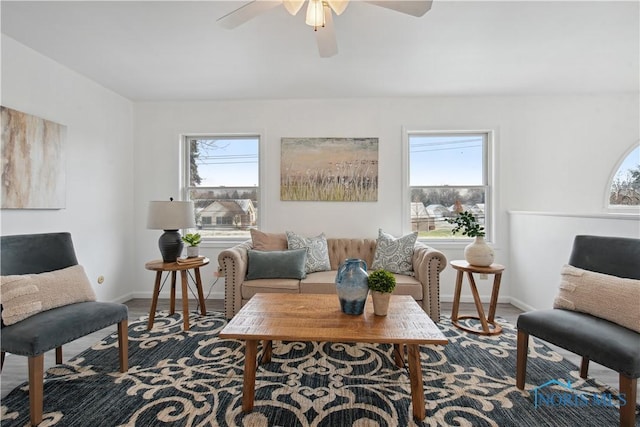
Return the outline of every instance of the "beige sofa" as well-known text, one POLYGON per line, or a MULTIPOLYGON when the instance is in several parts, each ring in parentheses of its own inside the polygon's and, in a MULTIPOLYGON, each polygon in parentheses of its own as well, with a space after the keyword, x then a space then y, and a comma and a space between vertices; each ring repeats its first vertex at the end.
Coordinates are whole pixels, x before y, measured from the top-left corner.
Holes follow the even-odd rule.
MULTIPOLYGON (((231 319, 245 303, 256 293, 311 293, 320 294, 335 293, 335 279, 338 267, 346 258, 357 258, 365 260, 368 266, 372 265, 376 247, 376 239, 327 238, 327 243, 331 268, 333 270, 310 273, 303 279, 266 279, 246 280, 248 264, 248 250, 252 248, 252 242, 248 241, 222 251, 218 257, 219 267, 225 278, 225 316, 231 319)), ((447 265, 446 258, 442 252, 420 243, 416 243, 412 261, 414 276, 394 274, 397 280, 395 294, 412 296, 436 323, 440 320, 439 277, 440 273, 447 265)))

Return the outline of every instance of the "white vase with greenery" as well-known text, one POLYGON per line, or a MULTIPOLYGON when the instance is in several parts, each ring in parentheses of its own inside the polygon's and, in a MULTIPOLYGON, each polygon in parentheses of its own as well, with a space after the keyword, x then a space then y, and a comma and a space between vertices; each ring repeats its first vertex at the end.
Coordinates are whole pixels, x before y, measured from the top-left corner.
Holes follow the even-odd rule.
POLYGON ((493 248, 484 241, 485 233, 484 227, 479 224, 475 216, 470 211, 465 211, 458 214, 456 217, 447 219, 448 222, 456 226, 451 230, 454 235, 458 232, 462 232, 462 234, 475 239, 473 242, 465 247, 464 252, 465 259, 470 265, 477 266, 489 266, 494 262, 495 254, 493 248))
POLYGON ((484 236, 476 236, 474 242, 473 242, 465 247, 464 252, 465 259, 470 265, 477 266, 490 266, 494 261, 494 252, 491 246, 488 245, 484 239, 484 236))

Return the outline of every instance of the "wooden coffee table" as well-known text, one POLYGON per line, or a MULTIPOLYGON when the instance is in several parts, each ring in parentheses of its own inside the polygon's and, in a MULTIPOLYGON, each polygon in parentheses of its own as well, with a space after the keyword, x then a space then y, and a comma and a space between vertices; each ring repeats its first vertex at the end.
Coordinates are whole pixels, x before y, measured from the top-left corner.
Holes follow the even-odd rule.
POLYGON ((233 318, 219 334, 220 338, 245 340, 245 359, 243 383, 242 409, 246 412, 253 410, 254 403, 258 340, 264 341, 261 363, 270 362, 272 340, 289 341, 388 343, 394 344, 394 361, 398 367, 404 366, 404 345, 407 347, 409 373, 414 417, 422 421, 426 415, 419 345, 445 345, 449 341, 411 296, 391 296, 388 316, 375 316, 370 296, 363 314, 355 316, 342 313, 337 295, 293 294, 256 294, 233 318))

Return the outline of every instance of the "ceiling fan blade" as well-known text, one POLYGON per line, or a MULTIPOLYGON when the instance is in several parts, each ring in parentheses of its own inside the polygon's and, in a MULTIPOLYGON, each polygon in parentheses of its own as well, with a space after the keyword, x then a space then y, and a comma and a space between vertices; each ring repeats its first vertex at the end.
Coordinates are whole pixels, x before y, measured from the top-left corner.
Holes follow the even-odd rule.
POLYGON ((241 25, 255 17, 273 8, 282 4, 283 0, 254 0, 218 19, 217 22, 218 23, 225 28, 230 29, 235 28, 241 25))
POLYGON ((333 24, 332 13, 331 8, 324 6, 325 21, 325 25, 317 28, 315 32, 319 53, 321 57, 330 57, 338 53, 338 50, 336 36, 333 24))
POLYGON ((305 0, 283 0, 283 4, 286 9, 290 14, 295 16, 303 6, 305 0))
POLYGON ((350 0, 326 0, 326 1, 330 7, 338 16, 342 14, 348 5, 349 1, 350 0))
POLYGON ((364 0, 364 2, 396 11, 418 17, 422 16, 431 9, 432 4, 432 0, 382 0, 364 0))

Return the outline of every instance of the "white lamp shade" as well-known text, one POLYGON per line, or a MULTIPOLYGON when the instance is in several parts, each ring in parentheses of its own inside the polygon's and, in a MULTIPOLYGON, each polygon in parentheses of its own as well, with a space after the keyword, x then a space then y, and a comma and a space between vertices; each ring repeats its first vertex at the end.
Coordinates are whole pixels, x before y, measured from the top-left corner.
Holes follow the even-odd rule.
POLYGON ((147 221, 147 229, 175 230, 195 227, 194 210, 193 202, 189 201, 150 201, 149 205, 147 221))

